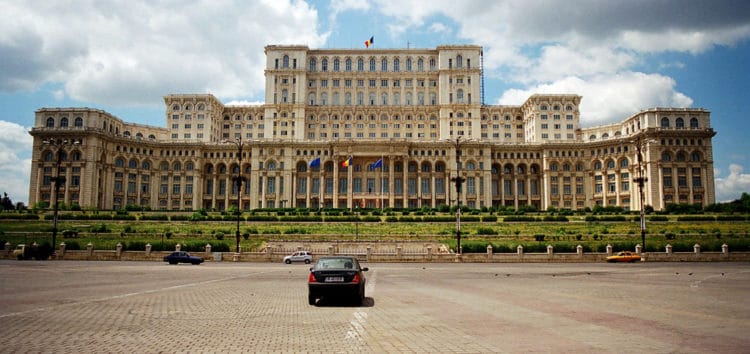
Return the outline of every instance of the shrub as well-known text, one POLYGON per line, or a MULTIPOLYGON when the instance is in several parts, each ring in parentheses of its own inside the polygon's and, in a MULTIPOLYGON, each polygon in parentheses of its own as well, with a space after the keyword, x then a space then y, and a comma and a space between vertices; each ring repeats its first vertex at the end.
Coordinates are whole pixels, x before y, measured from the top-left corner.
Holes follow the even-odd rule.
POLYGON ((479 227, 478 229, 477 227, 476 234, 479 235, 497 235, 498 233, 495 229, 488 227, 479 227))
POLYGON ((147 242, 141 241, 130 241, 132 242, 123 243, 123 250, 136 251, 145 251, 147 242))
POLYGON ((111 229, 108 228, 106 224, 102 223, 96 225, 91 227, 90 232, 97 233, 104 233, 111 232, 111 229))
POLYGON ((535 240, 539 242, 540 242, 544 241, 545 237, 545 235, 543 234, 537 234, 535 235, 534 236, 535 240))
POLYGON ((224 233, 222 232, 216 232, 214 235, 217 240, 223 240, 224 238, 224 233))
POLYGON ((77 237, 78 233, 78 231, 73 229, 74 230, 63 230, 62 233, 63 237, 66 238, 73 238, 77 237))

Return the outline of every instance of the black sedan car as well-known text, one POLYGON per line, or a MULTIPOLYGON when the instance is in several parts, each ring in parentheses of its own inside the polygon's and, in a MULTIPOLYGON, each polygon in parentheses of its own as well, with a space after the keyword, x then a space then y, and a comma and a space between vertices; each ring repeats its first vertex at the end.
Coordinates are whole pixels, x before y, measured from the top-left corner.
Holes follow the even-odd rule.
POLYGON ((164 261, 170 263, 168 264, 188 263, 196 265, 203 263, 204 259, 200 257, 190 255, 188 252, 182 251, 176 251, 164 257, 164 261))
POLYGON ((365 285, 366 281, 364 272, 369 271, 367 267, 361 267, 356 257, 346 256, 327 256, 320 258, 310 272, 308 279, 308 300, 310 305, 315 305, 318 298, 332 297, 342 297, 355 300, 358 305, 362 304, 365 298, 365 285))

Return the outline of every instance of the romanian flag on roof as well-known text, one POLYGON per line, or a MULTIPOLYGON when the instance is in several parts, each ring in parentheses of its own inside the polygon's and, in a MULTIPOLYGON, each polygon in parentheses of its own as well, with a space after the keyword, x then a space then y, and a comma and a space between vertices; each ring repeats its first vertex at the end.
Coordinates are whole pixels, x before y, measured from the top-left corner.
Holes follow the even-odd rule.
POLYGON ((350 157, 341 163, 341 166, 345 168, 351 165, 352 161, 352 157, 350 155, 350 157))
POLYGON ((374 43, 374 36, 370 36, 372 37, 370 39, 365 41, 364 43, 366 47, 367 48, 374 43))

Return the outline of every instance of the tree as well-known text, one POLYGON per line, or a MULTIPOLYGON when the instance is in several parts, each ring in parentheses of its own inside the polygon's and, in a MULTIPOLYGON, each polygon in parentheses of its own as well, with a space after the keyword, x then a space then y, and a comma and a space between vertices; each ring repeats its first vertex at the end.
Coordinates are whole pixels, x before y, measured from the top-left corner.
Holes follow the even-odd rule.
POLYGON ((15 206, 11 199, 8 196, 6 192, 5 193, 4 191, 2 200, 0 202, 0 210, 15 210, 15 206))

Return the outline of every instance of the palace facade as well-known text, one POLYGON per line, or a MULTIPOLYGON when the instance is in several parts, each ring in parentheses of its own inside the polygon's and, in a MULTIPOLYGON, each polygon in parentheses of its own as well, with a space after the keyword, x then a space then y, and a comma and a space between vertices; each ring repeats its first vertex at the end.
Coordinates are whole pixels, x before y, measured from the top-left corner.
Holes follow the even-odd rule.
POLYGON ((265 103, 260 105, 226 105, 210 94, 177 94, 164 96, 166 128, 130 123, 101 110, 88 108, 43 108, 35 111, 34 137, 29 204, 53 201, 56 188, 58 202, 106 210, 122 208, 130 204, 165 210, 225 209, 239 204, 242 209, 290 207, 331 208, 381 207, 406 208, 454 205, 458 202, 471 208, 532 205, 539 209, 561 208, 574 210, 597 206, 617 206, 633 210, 641 208, 639 177, 643 177, 643 203, 659 210, 671 203, 711 204, 715 201, 710 112, 704 109, 656 108, 639 111, 617 123, 592 127, 579 127, 581 96, 535 94, 520 105, 483 105, 482 47, 449 45, 430 49, 311 49, 305 46, 266 46, 265 103), (458 192, 454 182, 458 175, 464 180, 458 192))

